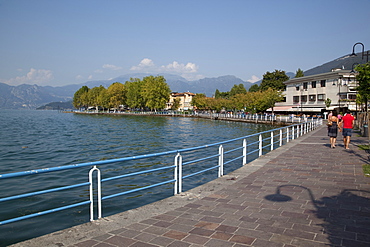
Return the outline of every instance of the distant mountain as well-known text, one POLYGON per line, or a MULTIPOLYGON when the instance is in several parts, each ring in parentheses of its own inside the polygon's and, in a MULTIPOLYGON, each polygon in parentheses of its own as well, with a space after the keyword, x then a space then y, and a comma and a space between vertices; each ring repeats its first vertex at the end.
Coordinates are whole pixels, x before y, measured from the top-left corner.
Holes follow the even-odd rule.
POLYGON ((41 105, 51 102, 56 101, 62 101, 71 100, 72 97, 63 96, 63 91, 60 93, 53 88, 54 92, 52 94, 49 90, 53 87, 43 87, 35 85, 30 85, 24 84, 17 86, 10 86, 4 83, 0 83, 0 108, 7 109, 34 109, 41 105))
POLYGON ((357 52, 356 56, 354 56, 346 55, 334 60, 313 68, 306 71, 304 71, 304 75, 306 76, 324 73, 332 71, 334 69, 339 69, 352 70, 353 66, 357 64, 362 64, 366 63, 365 56, 363 60, 362 58, 362 54, 357 52))
MULTIPOLYGON (((91 88, 102 85, 107 88, 114 82, 119 82, 124 83, 132 78, 137 78, 141 79, 152 74, 137 73, 139 74, 129 74, 120 76, 110 80, 104 80, 90 81, 80 84, 74 84, 60 87, 42 86, 24 84, 17 86, 11 86, 0 82, 0 109, 34 109, 52 102, 63 102, 72 100, 75 92, 83 86, 85 85, 91 88)), ((171 90, 175 92, 183 92, 204 93, 208 96, 212 96, 217 88, 222 92, 226 91, 230 91, 234 84, 244 84, 247 90, 252 84, 234 76, 223 76, 215 78, 206 78, 195 81, 189 81, 180 76, 169 74, 159 74, 164 76, 171 90)))

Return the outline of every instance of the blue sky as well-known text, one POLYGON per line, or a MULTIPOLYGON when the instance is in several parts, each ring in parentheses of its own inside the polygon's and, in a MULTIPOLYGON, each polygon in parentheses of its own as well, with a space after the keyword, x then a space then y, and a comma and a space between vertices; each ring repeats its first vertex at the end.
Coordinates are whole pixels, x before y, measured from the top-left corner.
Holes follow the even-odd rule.
MULTIPOLYGON (((129 0, 0 0, 0 82, 11 85, 30 84, 57 86, 82 83, 91 80, 101 80, 110 79, 127 74, 143 72, 153 74, 170 73, 180 75, 190 80, 227 75, 234 75, 245 81, 255 81, 262 78, 264 73, 277 69, 295 73, 298 68, 306 70, 350 53, 355 42, 363 42, 366 50, 370 50, 370 31, 368 26, 370 22, 370 0, 364 0, 222 0, 129 0)), ((361 46, 356 46, 356 51, 361 51, 361 46)))

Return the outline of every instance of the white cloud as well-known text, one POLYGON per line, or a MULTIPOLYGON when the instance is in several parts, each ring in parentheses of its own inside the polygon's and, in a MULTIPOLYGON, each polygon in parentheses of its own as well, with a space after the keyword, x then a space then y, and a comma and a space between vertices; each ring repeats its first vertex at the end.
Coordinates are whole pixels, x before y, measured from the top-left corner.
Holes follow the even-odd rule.
POLYGON ((118 66, 110 64, 105 64, 101 67, 105 69, 116 70, 121 70, 122 68, 118 66))
POLYGON ((258 76, 252 75, 251 79, 246 80, 249 82, 254 83, 260 80, 260 78, 256 77, 258 76))
POLYGON ((156 70, 155 64, 154 63, 151 59, 145 58, 139 63, 140 64, 136 66, 132 66, 130 69, 130 70, 137 71, 147 71, 149 69, 156 70))
POLYGON ((136 66, 132 66, 130 70, 134 71, 152 73, 171 73, 180 75, 186 79, 189 80, 195 80, 204 78, 204 76, 197 74, 198 70, 198 66, 196 64, 192 63, 183 64, 176 61, 173 62, 167 65, 156 66, 152 60, 147 58, 145 58, 136 66))
POLYGON ((51 70, 39 69, 38 70, 33 68, 31 68, 29 72, 24 76, 20 76, 4 81, 4 83, 15 86, 23 84, 36 84, 41 86, 42 85, 48 85, 49 82, 54 78, 51 70))

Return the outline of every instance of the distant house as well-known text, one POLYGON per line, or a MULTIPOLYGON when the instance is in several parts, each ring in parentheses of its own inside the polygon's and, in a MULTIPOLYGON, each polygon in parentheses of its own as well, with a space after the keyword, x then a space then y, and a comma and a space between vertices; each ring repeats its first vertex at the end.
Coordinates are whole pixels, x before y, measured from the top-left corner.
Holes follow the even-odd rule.
POLYGON ((179 106, 176 110, 180 111, 193 110, 193 106, 191 104, 192 100, 195 95, 196 94, 188 92, 180 93, 176 92, 172 92, 170 95, 170 99, 167 105, 166 109, 168 110, 172 109, 172 107, 174 104, 175 100, 178 100, 179 102, 179 106))

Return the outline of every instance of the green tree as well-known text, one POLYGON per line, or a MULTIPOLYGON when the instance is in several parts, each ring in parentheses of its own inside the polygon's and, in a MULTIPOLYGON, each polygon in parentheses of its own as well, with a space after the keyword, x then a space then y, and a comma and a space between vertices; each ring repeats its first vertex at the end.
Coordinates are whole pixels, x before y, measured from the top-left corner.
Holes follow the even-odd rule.
POLYGON ((197 94, 192 98, 191 105, 197 109, 200 110, 206 110, 207 108, 207 104, 206 95, 204 94, 198 93, 200 94, 197 94))
POLYGON ((133 109, 137 108, 142 109, 145 107, 144 98, 143 100, 142 93, 144 84, 140 79, 136 78, 130 78, 130 81, 125 82, 126 96, 126 102, 127 106, 133 109))
POLYGON ((89 90, 88 93, 88 106, 95 106, 98 111, 98 107, 101 106, 101 100, 102 98, 98 96, 103 92, 107 89, 101 85, 99 87, 95 87, 89 90))
POLYGON ((327 109, 328 108, 329 108, 331 104, 331 102, 332 102, 330 98, 326 98, 324 102, 327 109))
POLYGON ((145 106, 153 110, 161 109, 165 108, 166 104, 169 100, 171 91, 164 77, 162 76, 153 77, 155 76, 149 76, 143 78, 144 87, 143 88, 142 95, 145 102, 145 106))
POLYGON ((88 92, 90 89, 86 86, 82 86, 80 89, 75 92, 73 99, 73 106, 77 109, 83 107, 87 108, 88 104, 87 99, 88 92))
POLYGON ((263 79, 260 86, 260 89, 263 91, 268 90, 266 89, 271 88, 277 90, 284 90, 285 86, 284 82, 288 80, 289 80, 289 78, 285 73, 285 71, 276 70, 273 72, 267 72, 263 75, 263 79))
POLYGON ((126 95, 125 87, 122 83, 118 82, 115 82, 108 87, 107 91, 109 98, 109 107, 119 108, 120 105, 124 105, 125 103, 125 93, 126 95))
POLYGON ((359 93, 364 100, 365 102, 365 107, 366 111, 368 110, 367 103, 370 97, 370 62, 369 62, 365 64, 358 65, 355 69, 358 73, 356 76, 357 81, 358 79, 359 85, 357 88, 358 93, 359 93))
POLYGON ((181 102, 180 98, 174 98, 173 103, 171 107, 171 110, 178 110, 180 106, 180 100, 181 102))
POLYGON ((304 77, 304 73, 299 67, 298 70, 296 72, 295 78, 302 77, 304 77))
POLYGON ((259 85, 257 84, 253 84, 249 89, 248 91, 251 92, 256 92, 260 90, 259 85))
POLYGON ((245 94, 247 91, 244 86, 243 84, 239 84, 239 85, 234 84, 234 85, 231 89, 229 93, 229 97, 232 97, 238 94, 245 94))

